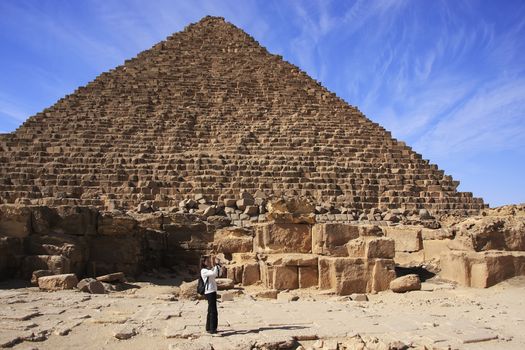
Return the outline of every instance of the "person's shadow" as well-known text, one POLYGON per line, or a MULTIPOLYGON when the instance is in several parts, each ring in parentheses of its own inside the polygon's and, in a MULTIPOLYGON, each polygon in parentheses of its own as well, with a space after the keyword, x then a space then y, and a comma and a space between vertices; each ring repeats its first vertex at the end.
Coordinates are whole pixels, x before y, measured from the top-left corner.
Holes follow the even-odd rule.
POLYGON ((310 327, 294 325, 290 325, 288 326, 274 326, 260 327, 252 329, 236 330, 230 330, 232 331, 227 330, 223 332, 220 332, 221 336, 240 335, 244 334, 257 333, 267 330, 293 330, 309 328, 310 327))

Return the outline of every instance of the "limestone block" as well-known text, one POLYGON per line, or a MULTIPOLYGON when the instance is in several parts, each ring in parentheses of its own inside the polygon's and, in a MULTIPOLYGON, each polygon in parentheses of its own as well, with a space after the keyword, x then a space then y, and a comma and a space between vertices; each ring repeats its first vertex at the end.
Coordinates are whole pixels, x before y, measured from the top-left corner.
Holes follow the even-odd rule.
POLYGON ((427 240, 423 240, 423 244, 424 258, 425 261, 435 260, 439 260, 441 254, 450 251, 449 245, 450 239, 436 239, 438 240, 430 239, 427 240))
POLYGON ((409 267, 420 266, 425 263, 425 251, 423 250, 413 252, 396 252, 394 260, 398 266, 405 267, 409 267))
POLYGON ((0 205, 0 236, 14 237, 19 238, 23 238, 28 236, 31 232, 31 212, 28 207, 11 205, 7 205, 3 204, 5 205, 0 205))
POLYGON ((161 212, 147 213, 128 212, 132 218, 136 220, 137 226, 146 229, 159 230, 163 230, 164 217, 161 212))
POLYGON ((216 231, 214 235, 213 248, 214 252, 228 253, 251 252, 253 248, 253 235, 251 231, 244 228, 234 227, 228 227, 216 231))
POLYGON ((263 223, 255 225, 254 251, 268 253, 282 253, 286 252, 305 253, 309 253, 311 250, 311 234, 309 225, 298 224, 263 223))
POLYGON ((479 217, 468 218, 461 222, 455 225, 453 229, 456 234, 454 241, 459 241, 468 249, 478 251, 494 250, 525 251, 525 216, 481 216, 479 217))
POLYGON ((132 217, 128 215, 123 214, 119 214, 115 215, 110 212, 102 212, 98 217, 98 233, 101 235, 130 235, 134 233, 136 229, 137 225, 137 221, 132 217))
POLYGON ((422 237, 423 241, 428 240, 440 240, 453 238, 453 231, 446 228, 432 229, 425 228, 421 228, 422 237))
POLYGON ((34 232, 38 234, 52 234, 50 233, 84 236, 93 236, 97 234, 98 211, 94 208, 78 206, 60 206, 51 208, 49 207, 42 206, 31 208, 32 214, 32 227, 34 232))
POLYGON ((372 238, 367 238, 365 248, 365 258, 385 258, 390 259, 394 258, 395 252, 395 242, 392 238, 382 237, 376 237, 372 238))
POLYGON ((277 290, 291 289, 295 289, 299 288, 298 273, 298 267, 294 266, 275 265, 273 268, 273 288, 277 290))
POLYGON ((316 287, 318 286, 318 275, 319 275, 317 266, 299 266, 298 269, 298 282, 299 288, 303 288, 316 287))
POLYGON ((441 267, 440 277, 444 279, 453 281, 457 282, 461 285, 466 286, 470 286, 470 263, 468 259, 468 252, 452 251, 448 251, 450 252, 443 253, 440 258, 440 269, 441 267))
POLYGON ((41 290, 51 290, 51 291, 55 290, 72 289, 76 287, 79 282, 75 274, 60 274, 58 275, 46 276, 38 278, 38 285, 41 290))
POLYGON ((312 228, 312 253, 317 254, 339 256, 344 256, 348 254, 345 245, 348 241, 359 237, 359 228, 355 225, 336 223, 324 223, 320 224, 315 224, 312 228))
POLYGON ((372 279, 371 288, 370 292, 378 292, 383 291, 389 289, 390 283, 392 280, 396 278, 395 265, 394 260, 390 259, 376 259, 374 263, 372 274, 372 279))
POLYGON ((242 277, 242 286, 246 286, 254 284, 260 280, 259 265, 256 261, 252 263, 248 263, 244 264, 243 268, 242 277))
POLYGON ((389 227, 387 226, 383 228, 386 236, 395 239, 395 248, 396 252, 415 252, 420 250, 423 248, 422 237, 420 228, 416 228, 405 226, 389 227))
POLYGON ((394 263, 392 259, 373 259, 342 257, 319 257, 319 289, 332 289, 337 295, 348 295, 354 293, 368 293, 374 291, 379 291, 387 289, 389 283, 395 276, 394 263))
POLYGON ((32 235, 26 238, 25 246, 27 255, 60 255, 66 257, 69 262, 69 270, 55 273, 75 273, 79 275, 85 273, 86 264, 89 253, 89 248, 86 237, 69 235, 57 233, 48 233, 50 234, 38 235, 32 235))

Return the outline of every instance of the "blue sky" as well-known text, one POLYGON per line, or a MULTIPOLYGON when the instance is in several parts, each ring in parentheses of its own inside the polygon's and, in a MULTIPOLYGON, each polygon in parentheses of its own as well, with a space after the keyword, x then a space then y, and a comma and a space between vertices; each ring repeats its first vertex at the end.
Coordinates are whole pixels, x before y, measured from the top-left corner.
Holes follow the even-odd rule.
POLYGON ((461 183, 459 189, 484 198, 491 206, 525 202, 525 0, 447 0, 397 0, 335 1, 263 0, 259 1, 89 0, 79 1, 53 0, 0 0, 0 132, 13 132, 24 120, 95 77, 102 72, 121 64, 127 59, 206 15, 222 16, 250 34, 271 52, 281 55, 383 126, 461 183))

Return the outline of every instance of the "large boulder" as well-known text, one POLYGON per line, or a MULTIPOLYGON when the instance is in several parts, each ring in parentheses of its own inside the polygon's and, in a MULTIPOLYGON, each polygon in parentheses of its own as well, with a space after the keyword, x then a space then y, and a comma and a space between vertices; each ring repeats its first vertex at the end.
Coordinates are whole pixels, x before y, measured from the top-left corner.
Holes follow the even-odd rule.
POLYGON ((52 291, 57 290, 72 289, 76 287, 79 282, 75 274, 62 274, 58 275, 46 276, 38 278, 38 285, 41 290, 47 290, 52 291))
POLYGON ((403 293, 408 291, 421 290, 421 282, 419 276, 416 274, 407 274, 409 275, 402 276, 395 279, 390 282, 390 289, 394 292, 399 293, 403 293))

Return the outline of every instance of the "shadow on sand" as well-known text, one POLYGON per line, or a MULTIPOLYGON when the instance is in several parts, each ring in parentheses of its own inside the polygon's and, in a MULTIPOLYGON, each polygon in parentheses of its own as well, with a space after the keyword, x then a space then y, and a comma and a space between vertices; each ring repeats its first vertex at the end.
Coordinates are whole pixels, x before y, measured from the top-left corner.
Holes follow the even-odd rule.
POLYGON ((309 328, 309 327, 304 326, 292 325, 285 325, 281 326, 274 326, 260 327, 251 329, 237 330, 228 330, 221 332, 220 331, 221 336, 241 335, 245 334, 258 333, 267 330, 293 330, 309 328))

